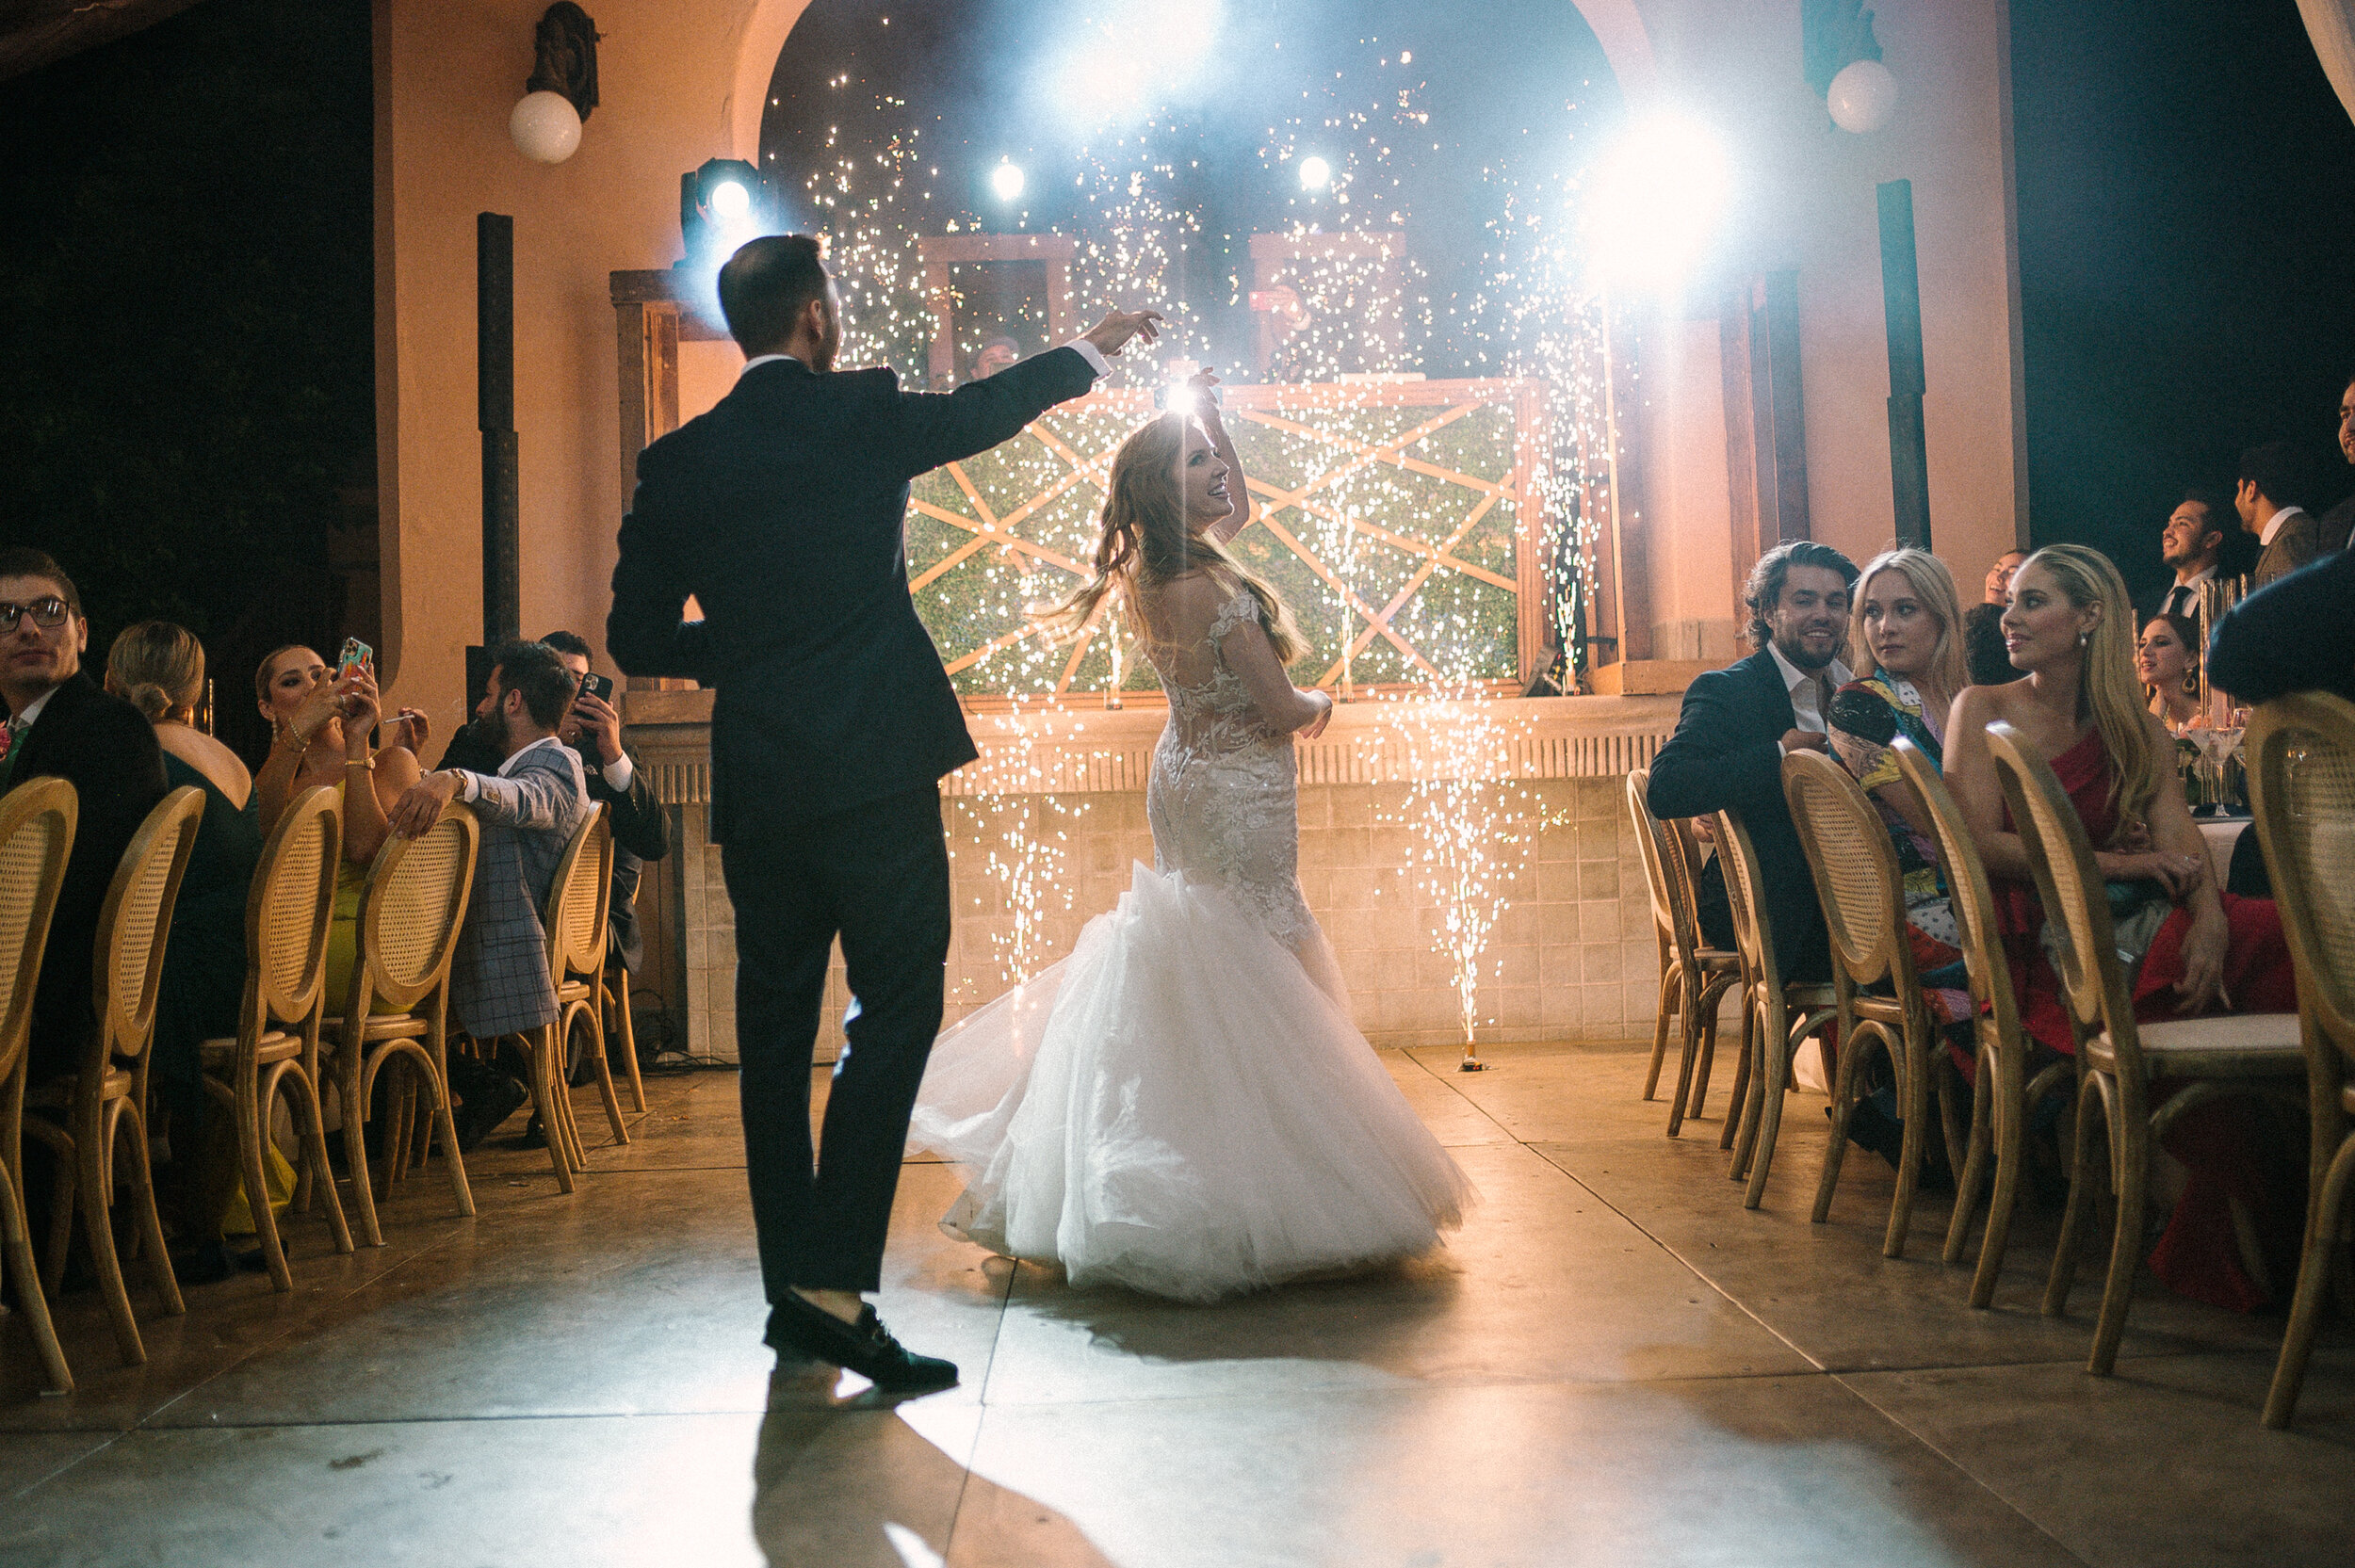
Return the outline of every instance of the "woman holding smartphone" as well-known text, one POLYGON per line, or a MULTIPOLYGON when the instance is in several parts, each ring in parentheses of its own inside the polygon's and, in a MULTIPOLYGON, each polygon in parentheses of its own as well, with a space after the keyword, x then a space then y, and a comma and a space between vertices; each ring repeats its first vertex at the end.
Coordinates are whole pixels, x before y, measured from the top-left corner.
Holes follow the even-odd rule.
POLYGON ((350 971, 356 957, 356 925, 360 897, 376 853, 387 835, 389 808, 422 773, 413 744, 422 744, 422 719, 405 713, 396 731, 398 742, 373 752, 370 743, 382 713, 370 653, 364 644, 349 641, 333 672, 314 650, 297 644, 279 648, 264 659, 255 675, 259 711, 274 726, 270 754, 254 780, 260 831, 267 836, 291 801, 311 787, 334 788, 342 796, 343 850, 327 962, 329 1009, 339 1012, 346 1004, 350 971))

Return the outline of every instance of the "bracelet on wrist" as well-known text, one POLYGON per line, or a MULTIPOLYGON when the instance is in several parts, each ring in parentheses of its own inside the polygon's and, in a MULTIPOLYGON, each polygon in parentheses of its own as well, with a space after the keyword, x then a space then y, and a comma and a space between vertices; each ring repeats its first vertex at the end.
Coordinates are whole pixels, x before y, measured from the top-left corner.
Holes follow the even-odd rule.
POLYGON ((347 757, 344 765, 347 769, 358 768, 373 772, 376 766, 374 758, 360 758, 347 757))

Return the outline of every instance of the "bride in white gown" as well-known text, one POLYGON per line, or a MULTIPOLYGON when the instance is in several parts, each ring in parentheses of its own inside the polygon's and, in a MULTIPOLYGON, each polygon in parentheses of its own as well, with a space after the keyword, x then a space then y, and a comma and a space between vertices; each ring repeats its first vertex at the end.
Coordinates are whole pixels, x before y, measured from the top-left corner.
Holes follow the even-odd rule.
POLYGON ((1422 1253, 1460 1220, 1471 1186, 1417 1118, 1352 1020, 1337 963, 1298 887, 1294 733, 1318 734, 1332 713, 1327 694, 1292 688, 1283 670, 1301 643, 1279 599, 1221 547, 1248 518, 1242 473, 1201 376, 1201 415, 1162 414, 1134 433, 1115 455, 1095 577, 1052 616, 1075 627, 1115 591, 1132 610, 1171 705, 1146 792, 1156 866, 1135 866, 1130 892, 1087 925, 1069 957, 943 1032, 934 1048, 909 1140, 964 1165, 969 1185, 942 1221, 945 1230, 1008 1256, 1060 1264, 1075 1285, 1111 1283, 1194 1301, 1422 1253))

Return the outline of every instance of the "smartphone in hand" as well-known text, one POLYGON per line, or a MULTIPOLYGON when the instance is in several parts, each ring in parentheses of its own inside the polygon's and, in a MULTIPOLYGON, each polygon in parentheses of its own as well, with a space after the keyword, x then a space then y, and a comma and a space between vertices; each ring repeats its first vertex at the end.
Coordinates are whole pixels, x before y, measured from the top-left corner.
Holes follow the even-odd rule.
POLYGON ((582 677, 580 695, 610 703, 614 689, 614 683, 610 677, 592 671, 582 677))
POLYGON ((356 669, 367 668, 372 664, 373 651, 366 643, 355 638, 348 638, 343 645, 337 661, 336 677, 339 681, 356 669))

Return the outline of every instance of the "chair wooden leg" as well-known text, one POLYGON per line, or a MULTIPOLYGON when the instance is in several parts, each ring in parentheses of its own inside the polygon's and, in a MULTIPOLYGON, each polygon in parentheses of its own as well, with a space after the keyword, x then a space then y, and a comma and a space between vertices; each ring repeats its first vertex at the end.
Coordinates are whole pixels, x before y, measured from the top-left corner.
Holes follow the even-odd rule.
POLYGON ((594 1006, 583 1005, 582 1015, 590 1026, 592 1051, 599 1091, 617 1143, 626 1145, 631 1141, 607 1057, 602 1019, 598 1010, 594 1006))
POLYGON ((1894 1259, 1902 1257, 1908 1236, 1910 1218, 1925 1158, 1931 1108, 1931 1061, 1911 1038, 1882 1036, 1897 1073, 1905 1107, 1897 1182, 1884 1239, 1884 1257, 1894 1259))
POLYGON ((1646 1102, 1654 1099, 1667 1044, 1671 997, 1681 994, 1681 965, 1664 952, 1659 991, 1654 1042, 1642 1097, 1646 1102))
POLYGON ((292 1282, 268 1190, 264 1143, 268 1136, 268 1107, 274 1099, 276 1074, 267 1071, 236 1086, 236 1129, 244 1190, 249 1211, 273 1288, 282 1293, 292 1293, 292 1282), (272 1091, 267 1100, 262 1092, 265 1080, 272 1091))
POLYGON ((554 1071, 551 1060, 557 1050, 553 1036, 554 1025, 544 1026, 530 1036, 522 1037, 527 1057, 531 1095, 544 1130, 544 1140, 560 1191, 569 1194, 575 1190, 575 1181, 552 1081, 554 1071))
MULTIPOLYGON (((1993 1120, 1998 1114, 1994 1084, 1997 1074, 1990 1048, 1982 1043, 1977 1052, 1973 1089, 1973 1109, 1965 1159, 1956 1174, 1955 1203, 1941 1261, 1949 1267, 1959 1264, 1967 1245, 1967 1233, 1977 1205, 1981 1187, 1988 1177, 1988 1168, 1994 1136, 1993 1120)), ((1990 1227, 1994 1223, 1990 1205, 1990 1227)))
POLYGON ((334 1064, 335 1077, 343 1108, 342 1130, 361 1237, 367 1246, 380 1247, 383 1245, 367 1157, 365 1124, 370 1097, 363 1082, 366 1077, 365 1049, 346 1046, 338 1049, 334 1064))
POLYGON ((186 1314, 186 1305, 171 1264, 154 1191, 144 1115, 139 1108, 127 1103, 117 1123, 131 1133, 132 1199, 147 1271, 167 1316, 181 1316, 186 1314))
POLYGON ((629 994, 629 976, 625 967, 621 972, 612 994, 625 1051, 626 1070, 636 1113, 644 1114, 648 1107, 635 1043, 633 1012, 629 994))
POLYGON ((52 1297, 61 1296, 79 1190, 79 1163, 74 1143, 67 1133, 43 1120, 39 1124, 35 1139, 50 1150, 54 1173, 49 1226, 41 1277, 43 1288, 52 1297))
POLYGON ((1769 1030, 1762 1028, 1766 1054, 1763 1077, 1759 1078, 1752 1096, 1759 1101, 1760 1112, 1753 1137, 1753 1146, 1744 1206, 1754 1210, 1762 1205, 1784 1107, 1792 1046, 1789 1027, 1769 1030))
POLYGON ((77 1104, 74 1130, 78 1200, 85 1240, 113 1329, 122 1365, 142 1366, 146 1358, 121 1269, 106 1197, 108 1186, 104 1169, 112 1153, 104 1140, 104 1108, 93 1097, 85 1107, 77 1104))
POLYGON ((433 1049, 434 1065, 428 1086, 434 1096, 432 1124, 437 1127, 454 1197, 462 1215, 471 1218, 477 1213, 455 1129, 451 1094, 447 1088, 446 1056, 438 1045, 433 1049))
POLYGON ((2265 1427, 2279 1429, 2288 1426, 2301 1390, 2337 1247, 2339 1218, 2350 1178, 2355 1176, 2355 1137, 2343 1140, 2310 1207, 2301 1262, 2282 1350, 2262 1417, 2265 1427))
POLYGON ((1740 1124, 1746 1119, 1748 1084, 1753 1069, 1755 1024, 1755 1010, 1750 1006, 1746 988, 1743 1005, 1742 1034, 1720 1140, 1720 1150, 1730 1150, 1735 1144, 1740 1124))
MULTIPOLYGON (((1699 1042, 1697 1027, 1698 1009, 1689 994, 1681 1002, 1679 1032, 1681 1046, 1677 1081, 1670 1100, 1666 1137, 1679 1137, 1685 1117, 1690 1090, 1697 1069, 1699 1042)), ((1688 976, 1680 982, 1689 989, 1694 982, 1688 976)))
MULTIPOLYGON (((323 1194, 327 1217, 338 1253, 353 1253, 354 1244, 343 1212, 329 1160, 321 1103, 317 1087, 309 1073, 297 1068, 287 1074, 298 1083, 297 1112, 309 1119, 307 1132, 298 1121, 298 1137, 313 1179, 314 1193, 323 1194)), ((357 1117, 356 1108, 346 1113, 357 1117)))
POLYGON ((1686 1108, 1686 1119, 1699 1120, 1705 1108, 1718 1031, 1718 1015, 1725 992, 1733 981, 1722 976, 1710 985, 1703 987, 1698 999, 1700 1038, 1700 1050, 1691 1096, 1686 1108))
POLYGON ((1819 1224, 1827 1222, 1848 1142, 1848 1133, 1856 1100, 1856 1083, 1865 1053, 1853 1049, 1843 1053, 1834 1075, 1829 1137, 1820 1172, 1811 1222, 1819 1224))
POLYGON ((2112 1136, 2117 1186, 2117 1215, 2110 1257, 2094 1341, 2087 1361, 2087 1371, 2105 1377, 2112 1372, 2131 1304, 2134 1281, 2142 1255, 2149 1172, 2149 1120, 2126 1110, 2121 1097, 2121 1114, 2112 1119, 2112 1136))
POLYGON ((2073 1284, 2086 1210, 2092 1202, 2093 1172, 2091 1156, 2093 1124, 2105 1109, 2102 1075, 2090 1073, 2081 1085, 2074 1131, 2070 1188, 2041 1310, 2048 1317, 2065 1316, 2067 1300, 2073 1284))
POLYGON ((51 1393, 70 1394, 75 1386, 52 1318, 33 1251, 28 1224, 17 1186, 6 1163, 0 1161, 0 1246, 4 1246, 5 1268, 0 1274, 12 1271, 16 1278, 19 1309, 23 1312, 42 1362, 51 1393))

